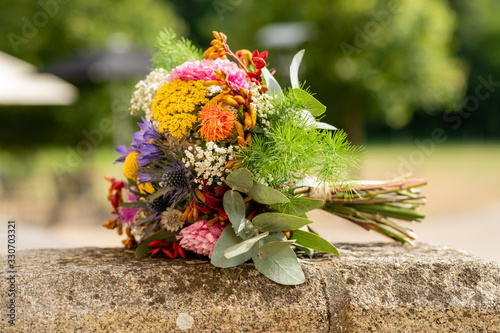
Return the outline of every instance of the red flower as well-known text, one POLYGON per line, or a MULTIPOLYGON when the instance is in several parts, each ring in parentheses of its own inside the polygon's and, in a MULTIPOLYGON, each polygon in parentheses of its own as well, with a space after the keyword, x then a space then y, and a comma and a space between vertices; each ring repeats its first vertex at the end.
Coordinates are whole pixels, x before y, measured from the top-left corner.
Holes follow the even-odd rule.
POLYGON ((215 215, 219 214, 228 220, 228 215, 224 212, 223 205, 223 196, 225 192, 230 188, 224 183, 214 188, 206 185, 206 181, 203 180, 204 184, 202 193, 205 198, 205 202, 197 201, 195 203, 197 210, 202 212, 206 214, 215 215))
POLYGON ((180 256, 185 259, 185 254, 184 249, 180 247, 178 242, 171 243, 169 242, 164 242, 160 240, 156 240, 151 242, 146 246, 153 249, 148 253, 151 253, 151 257, 153 257, 157 255, 160 251, 160 250, 168 257, 172 259, 176 258, 180 256))
POLYGON ((247 72, 248 76, 253 83, 260 85, 262 80, 261 76, 262 72, 261 68, 265 68, 266 64, 265 58, 266 59, 268 55, 268 51, 265 51, 261 53, 260 54, 258 50, 255 50, 252 54, 252 61, 256 70, 255 72, 247 72))

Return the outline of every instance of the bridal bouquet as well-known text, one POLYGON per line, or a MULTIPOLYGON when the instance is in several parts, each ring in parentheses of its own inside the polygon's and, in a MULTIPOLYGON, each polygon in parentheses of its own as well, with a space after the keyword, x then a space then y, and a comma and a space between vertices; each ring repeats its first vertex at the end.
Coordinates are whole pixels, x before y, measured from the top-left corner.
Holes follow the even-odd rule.
POLYGON ((124 181, 108 177, 110 184, 108 198, 112 204, 114 217, 103 225, 129 237, 123 241, 126 248, 136 248, 137 256, 163 256, 174 259, 190 256, 208 257, 213 265, 223 268, 236 266, 251 260, 262 274, 278 283, 292 285, 304 282, 304 276, 296 254, 312 256, 314 250, 340 255, 338 250, 312 230, 306 212, 321 208, 399 241, 411 243, 415 236, 411 230, 396 223, 394 219, 411 221, 423 218, 416 210, 423 201, 417 187, 426 183, 422 180, 402 180, 369 184, 350 180, 349 171, 357 167, 360 148, 350 144, 344 132, 318 120, 326 109, 298 79, 298 70, 305 50, 296 54, 290 65, 291 87, 282 88, 268 68, 268 51, 231 50, 223 33, 213 32, 212 44, 203 54, 185 39, 176 39, 173 33, 166 31, 160 34, 152 72, 137 84, 131 103, 131 114, 142 114, 138 131, 133 134, 131 144, 117 146, 116 151, 122 156, 116 160, 124 164, 124 181))

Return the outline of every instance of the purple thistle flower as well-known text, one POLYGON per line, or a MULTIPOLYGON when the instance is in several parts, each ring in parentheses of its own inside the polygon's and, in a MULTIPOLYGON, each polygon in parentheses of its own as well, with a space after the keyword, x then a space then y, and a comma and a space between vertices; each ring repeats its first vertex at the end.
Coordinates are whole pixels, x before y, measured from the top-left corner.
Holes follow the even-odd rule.
POLYGON ((136 160, 139 164, 139 168, 146 168, 152 165, 152 164, 156 164, 158 160, 162 159, 164 157, 164 153, 156 145, 149 143, 145 143, 137 150, 140 154, 136 160))
POLYGON ((141 129, 132 135, 132 142, 129 148, 120 141, 122 143, 114 150, 121 155, 115 162, 124 162, 126 157, 131 151, 135 151, 141 153, 142 157, 139 159, 140 167, 147 167, 151 165, 153 160, 161 156, 161 151, 146 141, 152 139, 156 139, 160 140, 164 138, 162 136, 154 127, 154 125, 143 117, 141 117, 142 122, 137 123, 140 128, 141 129))
POLYGON ((115 148, 115 151, 121 155, 114 163, 120 162, 124 162, 129 153, 134 149, 128 147, 120 140, 121 144, 115 148))

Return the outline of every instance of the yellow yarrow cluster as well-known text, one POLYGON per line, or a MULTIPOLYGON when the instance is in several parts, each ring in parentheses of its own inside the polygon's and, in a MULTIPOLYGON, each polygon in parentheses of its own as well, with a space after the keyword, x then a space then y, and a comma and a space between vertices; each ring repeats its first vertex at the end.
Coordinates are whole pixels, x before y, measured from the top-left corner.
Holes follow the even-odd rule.
POLYGON ((185 135, 197 120, 197 115, 194 113, 197 106, 202 105, 208 102, 206 95, 206 88, 203 80, 195 81, 185 81, 180 78, 169 83, 164 84, 158 91, 152 103, 153 118, 160 123, 158 129, 162 134, 166 129, 170 132, 172 136, 180 138, 185 135))

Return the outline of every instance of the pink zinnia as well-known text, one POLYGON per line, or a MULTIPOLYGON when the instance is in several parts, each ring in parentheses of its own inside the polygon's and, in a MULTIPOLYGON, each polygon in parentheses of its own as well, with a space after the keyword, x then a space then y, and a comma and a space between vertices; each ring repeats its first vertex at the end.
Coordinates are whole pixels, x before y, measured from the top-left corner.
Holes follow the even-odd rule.
POLYGON ((228 75, 228 81, 232 83, 238 89, 242 88, 249 89, 249 81, 245 71, 239 68, 237 64, 227 59, 222 59, 218 58, 214 60, 189 61, 182 64, 173 69, 169 77, 168 81, 171 82, 177 79, 181 79, 185 81, 198 80, 205 80, 203 81, 215 80, 214 71, 223 69, 228 75))
MULTIPOLYGON (((126 226, 131 226, 134 224, 134 220, 136 215, 139 210, 139 208, 135 208, 123 207, 120 206, 117 211, 118 215, 118 221, 125 225, 126 226)), ((126 189, 124 195, 125 199, 125 202, 136 202, 138 197, 126 189)), ((136 187, 133 189, 137 191, 136 187)))
POLYGON ((181 230, 176 239, 181 239, 179 245, 185 249, 200 254, 205 255, 211 258, 215 245, 221 234, 224 228, 217 224, 212 226, 207 226, 207 221, 199 221, 181 230))

